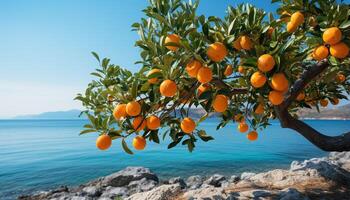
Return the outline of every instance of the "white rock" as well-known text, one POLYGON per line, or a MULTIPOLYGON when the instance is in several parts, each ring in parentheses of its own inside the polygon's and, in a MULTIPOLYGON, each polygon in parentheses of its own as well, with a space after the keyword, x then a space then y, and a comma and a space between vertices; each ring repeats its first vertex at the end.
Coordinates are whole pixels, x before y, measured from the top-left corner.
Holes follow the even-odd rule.
POLYGON ((255 175, 257 174, 255 173, 245 172, 244 171, 241 175, 240 179, 245 180, 245 179, 249 179, 255 175))
POLYGON ((174 198, 175 196, 181 192, 181 188, 179 184, 175 184, 171 185, 162 185, 149 191, 135 194, 130 196, 131 197, 126 198, 126 200, 170 200, 174 198))
POLYGON ((203 183, 203 178, 201 176, 197 175, 193 176, 188 177, 187 181, 186 179, 186 184, 189 189, 196 189, 200 187, 201 187, 201 186, 203 183))

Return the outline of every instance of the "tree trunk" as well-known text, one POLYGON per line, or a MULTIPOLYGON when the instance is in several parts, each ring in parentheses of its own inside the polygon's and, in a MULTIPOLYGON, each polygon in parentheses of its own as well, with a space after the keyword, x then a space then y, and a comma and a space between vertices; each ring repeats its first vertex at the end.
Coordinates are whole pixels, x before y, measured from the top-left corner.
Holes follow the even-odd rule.
POLYGON ((309 68, 302 74, 301 78, 296 81, 293 85, 290 92, 287 95, 283 103, 279 106, 275 106, 275 110, 278 118, 281 124, 281 127, 293 129, 299 133, 313 144, 321 149, 325 151, 350 151, 350 132, 337 136, 328 136, 321 133, 302 121, 295 118, 291 116, 288 110, 289 107, 295 100, 297 96, 305 87, 308 83, 314 79, 324 71, 329 65, 327 59, 314 65, 309 68))

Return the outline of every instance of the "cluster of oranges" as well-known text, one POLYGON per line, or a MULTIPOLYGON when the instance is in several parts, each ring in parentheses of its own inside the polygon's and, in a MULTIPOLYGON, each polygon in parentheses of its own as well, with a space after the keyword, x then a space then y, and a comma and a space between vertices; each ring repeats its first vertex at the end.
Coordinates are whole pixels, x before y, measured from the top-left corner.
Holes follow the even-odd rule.
POLYGON ((304 23, 305 18, 303 14, 299 11, 296 12, 291 15, 287 12, 285 11, 281 14, 284 15, 291 16, 283 19, 286 23, 287 21, 287 32, 291 33, 296 31, 299 26, 304 23))
MULTIPOLYGON (((270 102, 274 105, 278 105, 282 103, 284 97, 284 93, 288 91, 289 87, 289 82, 286 77, 284 73, 280 72, 279 72, 272 75, 271 80, 269 84, 272 89, 269 94, 268 97, 270 102)), ((263 54, 265 55, 261 55, 258 59, 257 64, 259 71, 253 73, 250 79, 251 85, 255 88, 260 88, 264 86, 267 81, 267 77, 264 73, 271 71, 274 67, 275 65, 275 61, 273 57, 269 54, 263 54)), ((262 113, 263 112, 260 105, 257 107, 259 108, 258 113, 262 113)))
POLYGON ((349 53, 349 47, 345 43, 341 41, 342 39, 342 34, 341 30, 337 27, 333 27, 326 29, 323 34, 322 37, 324 44, 319 46, 315 48, 312 54, 313 58, 319 61, 324 59, 328 57, 330 53, 333 57, 341 59, 345 58, 349 53))
MULTIPOLYGON (((244 133, 248 131, 249 129, 249 127, 245 121, 245 119, 243 115, 241 114, 237 114, 234 118, 234 122, 235 121, 238 123, 238 127, 237 128, 239 132, 244 133)), ((258 133, 254 130, 252 131, 251 131, 246 135, 248 140, 253 141, 257 140, 258 136, 258 133)))

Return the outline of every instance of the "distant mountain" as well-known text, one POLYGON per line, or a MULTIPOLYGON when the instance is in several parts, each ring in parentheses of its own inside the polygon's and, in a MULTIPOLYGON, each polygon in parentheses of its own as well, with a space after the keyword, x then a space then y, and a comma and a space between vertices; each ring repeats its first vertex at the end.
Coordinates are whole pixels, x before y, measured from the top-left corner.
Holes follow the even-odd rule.
MULTIPOLYGON (((300 118, 305 119, 350 119, 350 104, 346 104, 348 105, 339 106, 332 108, 321 108, 320 113, 318 113, 316 109, 304 109, 298 112, 300 118)), ((80 110, 75 109, 73 110, 63 111, 51 112, 47 112, 35 115, 28 115, 18 116, 13 119, 83 119, 84 117, 79 118, 80 110)), ((205 110, 200 108, 191 109, 190 117, 198 119, 205 114, 205 110)), ((220 115, 216 113, 210 113, 209 117, 212 119, 220 115)), ((176 111, 176 116, 182 116, 179 110, 176 111)))
POLYGON ((14 117, 14 119, 83 119, 78 117, 81 111, 76 109, 71 109, 73 110, 64 111, 46 112, 39 114, 28 115, 18 116, 14 117))
POLYGON ((331 108, 321 108, 319 113, 316 109, 304 109, 298 112, 299 116, 304 119, 350 119, 350 104, 346 104, 346 105, 339 106, 331 108))

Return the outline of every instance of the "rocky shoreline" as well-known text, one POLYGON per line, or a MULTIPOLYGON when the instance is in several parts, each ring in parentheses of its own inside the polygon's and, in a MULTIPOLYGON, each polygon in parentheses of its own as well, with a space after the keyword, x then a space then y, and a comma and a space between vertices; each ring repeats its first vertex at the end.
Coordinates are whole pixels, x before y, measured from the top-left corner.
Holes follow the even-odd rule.
POLYGON ((333 152, 326 157, 309 159, 302 162, 295 161, 291 163, 290 169, 277 169, 262 173, 243 173, 239 176, 235 176, 227 177, 217 174, 208 177, 192 176, 184 180, 179 177, 172 178, 164 181, 159 180, 158 176, 146 168, 140 167, 129 167, 108 176, 102 177, 77 187, 70 188, 65 186, 50 191, 40 192, 36 194, 19 196, 18 199, 23 200, 42 200, 46 199, 65 200, 119 200, 123 199, 130 200, 208 200, 261 199, 275 199, 288 200, 301 199, 305 200, 310 199, 350 199, 350 152, 343 152, 339 153, 333 152))

